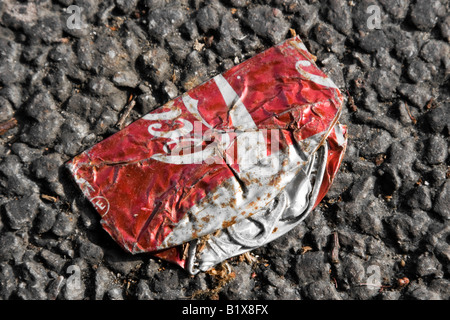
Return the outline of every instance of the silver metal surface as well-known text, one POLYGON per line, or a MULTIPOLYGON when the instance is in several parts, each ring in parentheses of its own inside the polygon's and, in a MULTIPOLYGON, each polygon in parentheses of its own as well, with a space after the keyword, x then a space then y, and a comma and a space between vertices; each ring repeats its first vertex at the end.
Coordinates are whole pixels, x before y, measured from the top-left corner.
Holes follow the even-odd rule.
POLYGON ((219 233, 191 241, 187 261, 187 270, 192 274, 207 270, 219 263, 231 257, 239 255, 266 244, 290 231, 311 213, 319 193, 326 166, 328 150, 326 142, 316 152, 310 155, 307 163, 294 178, 274 199, 269 206, 248 218, 220 231, 219 233))

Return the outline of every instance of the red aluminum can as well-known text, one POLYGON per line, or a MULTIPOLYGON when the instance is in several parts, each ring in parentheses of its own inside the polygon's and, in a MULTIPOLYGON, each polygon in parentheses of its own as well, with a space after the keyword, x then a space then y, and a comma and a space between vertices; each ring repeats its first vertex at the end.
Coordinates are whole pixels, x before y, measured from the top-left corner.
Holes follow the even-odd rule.
POLYGON ((167 103, 77 156, 67 164, 77 184, 101 216, 103 227, 120 246, 132 253, 150 252, 157 256, 176 263, 193 273, 204 270, 223 260, 269 242, 287 232, 307 216, 326 194, 339 167, 346 147, 346 128, 337 122, 342 109, 343 98, 338 88, 314 63, 314 58, 308 51, 299 37, 294 37, 251 58, 167 103))

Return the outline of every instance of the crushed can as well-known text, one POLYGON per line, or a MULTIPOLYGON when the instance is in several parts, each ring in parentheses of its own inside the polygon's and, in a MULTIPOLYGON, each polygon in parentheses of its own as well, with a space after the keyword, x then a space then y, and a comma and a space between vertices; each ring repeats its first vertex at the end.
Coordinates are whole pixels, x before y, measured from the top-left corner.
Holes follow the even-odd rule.
POLYGON ((338 123, 343 104, 343 97, 337 86, 315 65, 315 57, 310 54, 300 38, 296 36, 266 50, 218 75, 151 112, 77 156, 66 164, 79 187, 101 217, 102 226, 120 246, 133 254, 146 252, 179 265, 192 274, 206 270, 227 259, 266 244, 293 229, 317 206, 327 192, 340 166, 347 143, 346 127, 338 123))

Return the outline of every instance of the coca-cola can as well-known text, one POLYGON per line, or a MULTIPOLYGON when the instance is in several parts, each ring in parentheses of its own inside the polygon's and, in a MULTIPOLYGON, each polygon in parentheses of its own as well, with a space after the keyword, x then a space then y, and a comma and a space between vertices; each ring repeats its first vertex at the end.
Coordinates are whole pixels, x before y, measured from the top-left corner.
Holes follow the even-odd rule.
POLYGON ((207 270, 220 262, 263 245, 281 236, 299 224, 318 204, 326 194, 340 166, 347 143, 346 127, 338 123, 344 100, 337 86, 315 65, 315 57, 310 54, 301 39, 297 36, 267 50, 218 75, 142 117, 125 128, 80 154, 67 163, 75 181, 100 215, 102 226, 120 246, 133 254, 147 252, 180 265, 193 274, 207 270))

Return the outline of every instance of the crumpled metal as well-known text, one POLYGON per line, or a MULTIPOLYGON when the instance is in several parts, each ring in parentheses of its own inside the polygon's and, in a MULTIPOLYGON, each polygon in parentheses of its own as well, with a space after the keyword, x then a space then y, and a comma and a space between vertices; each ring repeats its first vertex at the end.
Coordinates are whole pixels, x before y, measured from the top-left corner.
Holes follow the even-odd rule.
POLYGON ((301 39, 297 36, 267 50, 215 77, 153 111, 69 161, 67 165, 79 187, 100 215, 102 226, 120 246, 134 254, 145 252, 178 264, 192 274, 207 270, 220 262, 263 245, 281 236, 299 224, 318 204, 326 194, 340 166, 347 143, 346 127, 338 123, 344 98, 338 88, 315 64, 315 57, 308 52, 301 39))

